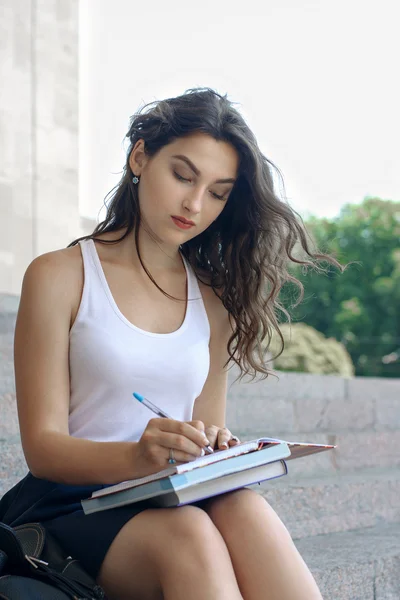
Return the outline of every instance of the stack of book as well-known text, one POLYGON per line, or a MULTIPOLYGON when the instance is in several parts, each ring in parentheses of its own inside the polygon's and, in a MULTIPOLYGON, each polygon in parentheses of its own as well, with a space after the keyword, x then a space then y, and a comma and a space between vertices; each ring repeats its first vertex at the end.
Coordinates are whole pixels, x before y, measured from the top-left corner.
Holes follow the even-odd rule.
POLYGON ((91 497, 81 502, 85 515, 149 499, 150 504, 161 507, 171 507, 187 504, 288 474, 287 461, 319 452, 336 448, 336 446, 298 442, 290 442, 273 438, 260 438, 238 444, 226 450, 222 450, 186 463, 170 467, 152 475, 106 487, 93 493, 91 497))

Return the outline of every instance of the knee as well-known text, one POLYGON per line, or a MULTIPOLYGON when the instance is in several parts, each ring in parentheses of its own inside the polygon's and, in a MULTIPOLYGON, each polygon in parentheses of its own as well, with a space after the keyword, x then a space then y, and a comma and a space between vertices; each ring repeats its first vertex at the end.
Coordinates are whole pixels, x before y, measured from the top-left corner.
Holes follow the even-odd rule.
POLYGON ((207 513, 198 507, 188 505, 171 510, 165 523, 170 541, 181 547, 192 548, 198 550, 202 547, 209 547, 215 540, 215 536, 218 535, 218 531, 207 513))
POLYGON ((253 490, 247 488, 243 488, 238 490, 216 497, 210 501, 207 511, 213 521, 216 519, 231 518, 237 518, 244 515, 253 513, 261 509, 273 510, 262 496, 253 490))
POLYGON ((207 509, 210 518, 220 531, 228 529, 235 530, 245 528, 261 521, 271 529, 287 530, 274 510, 262 495, 253 490, 247 488, 243 488, 217 497, 211 501, 207 509))
POLYGON ((216 538, 221 535, 206 512, 195 506, 188 505, 170 509, 158 509, 154 516, 157 517, 154 522, 154 531, 157 531, 157 542, 156 546, 163 557, 167 554, 172 558, 172 556, 178 554, 180 558, 185 556, 189 559, 193 554, 206 556, 211 548, 216 544, 216 538))

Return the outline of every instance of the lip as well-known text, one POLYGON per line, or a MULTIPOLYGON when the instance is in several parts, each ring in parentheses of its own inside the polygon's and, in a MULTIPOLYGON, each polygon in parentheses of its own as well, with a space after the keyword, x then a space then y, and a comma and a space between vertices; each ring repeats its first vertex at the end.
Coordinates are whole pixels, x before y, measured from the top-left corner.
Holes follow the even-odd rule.
POLYGON ((193 221, 187 221, 189 220, 184 218, 186 217, 181 217, 178 215, 173 215, 171 216, 175 219, 178 219, 178 221, 182 221, 182 223, 186 223, 188 225, 194 225, 193 221))
POLYGON ((181 229, 189 229, 193 227, 194 225, 190 223, 185 223, 175 217, 171 216, 171 218, 176 226, 180 228, 181 229))

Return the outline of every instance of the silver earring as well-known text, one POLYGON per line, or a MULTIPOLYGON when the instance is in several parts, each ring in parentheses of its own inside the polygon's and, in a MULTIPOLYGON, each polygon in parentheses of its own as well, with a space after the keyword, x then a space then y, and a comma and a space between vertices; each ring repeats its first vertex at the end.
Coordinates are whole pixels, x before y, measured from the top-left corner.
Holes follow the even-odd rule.
POLYGON ((132 182, 135 184, 137 184, 139 182, 139 178, 135 176, 132 178, 132 182))

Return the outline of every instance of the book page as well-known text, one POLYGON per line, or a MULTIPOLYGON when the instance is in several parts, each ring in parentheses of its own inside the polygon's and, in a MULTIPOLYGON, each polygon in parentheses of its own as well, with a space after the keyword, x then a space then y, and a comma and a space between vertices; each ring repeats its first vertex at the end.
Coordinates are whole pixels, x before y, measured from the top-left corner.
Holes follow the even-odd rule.
POLYGON ((315 449, 309 453, 320 451, 324 449, 330 449, 338 447, 333 445, 320 444, 305 442, 294 442, 280 439, 276 438, 271 438, 265 437, 258 440, 260 445, 267 445, 270 443, 286 443, 290 447, 301 447, 315 449))

